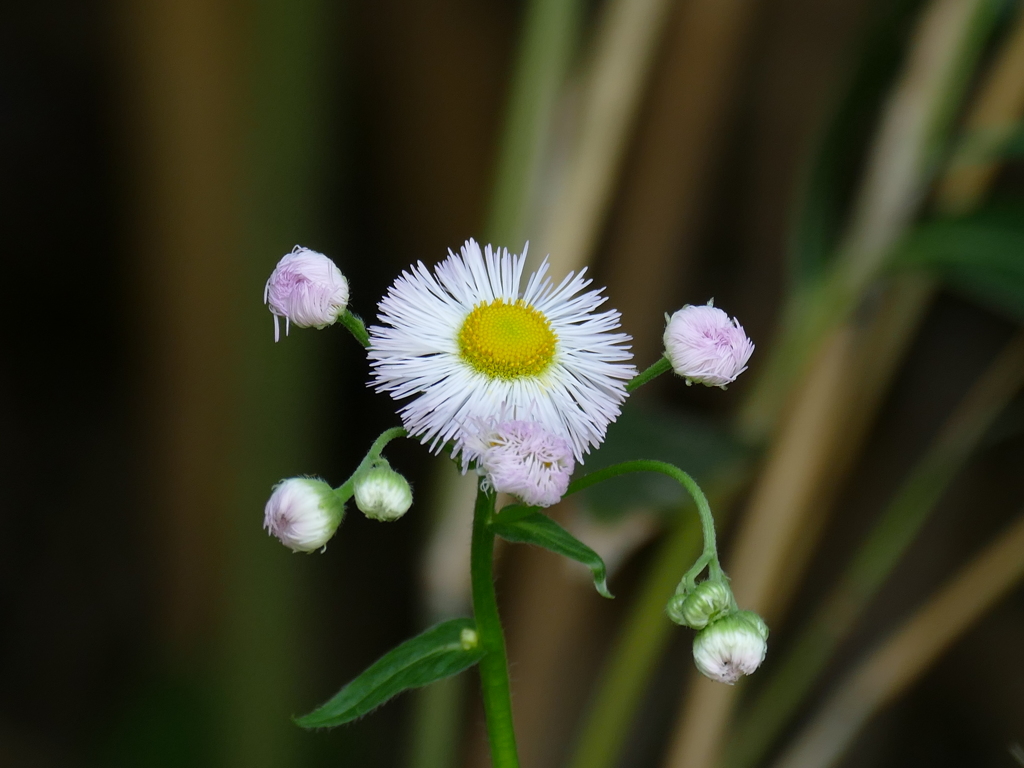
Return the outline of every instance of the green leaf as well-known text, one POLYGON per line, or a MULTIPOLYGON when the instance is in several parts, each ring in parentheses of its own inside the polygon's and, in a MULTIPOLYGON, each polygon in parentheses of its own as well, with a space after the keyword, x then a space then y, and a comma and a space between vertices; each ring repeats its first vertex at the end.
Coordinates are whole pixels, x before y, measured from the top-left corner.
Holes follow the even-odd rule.
POLYGON ((951 157, 956 165, 986 164, 996 161, 1024 157, 1024 121, 1011 125, 994 128, 980 129, 964 134, 951 157))
POLYGON ((614 598, 607 588, 605 564, 598 554, 581 542, 550 518, 538 511, 504 520, 501 512, 492 520, 491 527, 495 534, 508 541, 536 545, 586 565, 591 570, 596 590, 606 598, 614 598))
POLYGON ((461 618, 438 624, 393 649, 373 664, 326 703, 311 713, 294 720, 302 728, 334 727, 359 718, 403 691, 425 685, 461 672, 475 664, 483 657, 484 653, 476 643, 475 623, 472 619, 461 618))
POLYGON ((919 225, 902 241, 893 259, 893 268, 923 268, 936 274, 953 290, 966 294, 995 310, 1019 320, 1024 319, 1024 201, 998 203, 966 217, 935 220, 919 225))

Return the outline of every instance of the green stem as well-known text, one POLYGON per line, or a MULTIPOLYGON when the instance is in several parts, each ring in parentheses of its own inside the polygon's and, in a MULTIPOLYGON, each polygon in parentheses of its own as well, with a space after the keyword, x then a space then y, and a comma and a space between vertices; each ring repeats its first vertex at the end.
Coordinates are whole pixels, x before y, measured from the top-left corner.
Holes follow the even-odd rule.
POLYGON ((381 454, 388 443, 398 438, 408 436, 408 432, 403 427, 397 427, 386 430, 373 443, 365 456, 356 469, 342 485, 335 489, 335 493, 339 495, 345 500, 351 497, 355 479, 359 474, 381 458, 381 454))
POLYGON ((480 660, 479 671, 493 768, 518 768, 519 764, 516 748, 511 705, 511 698, 506 651, 494 587, 493 562, 494 534, 490 526, 494 514, 495 494, 478 487, 473 523, 471 551, 471 582, 473 610, 480 644, 486 655, 480 660))
MULTIPOLYGON (((575 768, 611 768, 617 764, 635 714, 675 626, 666 618, 665 609, 682 566, 697 557, 696 521, 687 516, 675 525, 647 570, 638 594, 605 665, 597 693, 587 714, 570 767, 575 768)), ((719 479, 711 490, 717 508, 727 514, 735 497, 749 476, 749 466, 741 463, 719 479)), ((727 521, 720 517, 719 525, 727 521)))
POLYGON ((704 545, 702 553, 696 564, 684 577, 684 581, 695 578, 706 564, 714 578, 724 576, 718 558, 714 520, 710 505, 705 495, 696 482, 689 474, 669 463, 655 460, 632 460, 613 465, 580 477, 570 483, 566 495, 574 493, 609 479, 634 472, 658 472, 673 478, 685 488, 695 503, 700 518, 704 545))
MULTIPOLYGON (((565 497, 612 478, 635 472, 658 472, 669 476, 681 484, 689 493, 696 505, 700 519, 704 544, 701 554, 679 583, 676 594, 691 590, 694 586, 696 578, 707 566, 711 578, 721 579, 725 577, 718 558, 714 520, 709 502, 697 483, 689 474, 669 463, 655 460, 632 460, 613 465, 577 478, 569 484, 565 497)), ((502 520, 506 522, 516 521, 541 509, 521 504, 511 504, 501 510, 502 520)))
POLYGON ((671 369, 671 364, 667 357, 661 356, 654 364, 635 376, 632 380, 627 383, 626 388, 626 392, 632 392, 657 377, 671 369))
POLYGON ((365 349, 370 346, 368 333, 362 320, 356 315, 347 310, 338 318, 339 321, 365 349))

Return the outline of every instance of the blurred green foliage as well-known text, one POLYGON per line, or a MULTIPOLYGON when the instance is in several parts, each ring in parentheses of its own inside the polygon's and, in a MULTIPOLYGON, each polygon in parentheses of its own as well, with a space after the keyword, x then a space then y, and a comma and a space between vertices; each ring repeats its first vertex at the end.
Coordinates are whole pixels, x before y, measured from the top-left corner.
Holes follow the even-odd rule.
MULTIPOLYGON (((578 469, 577 475, 587 473, 626 461, 644 459, 663 461, 685 469, 703 486, 713 483, 716 478, 728 473, 747 458, 748 451, 722 427, 709 420, 683 414, 678 411, 629 400, 617 421, 610 425, 605 444, 578 469)), ((640 509, 674 516, 689 506, 687 492, 678 482, 662 474, 644 472, 617 477, 585 490, 583 496, 587 509, 599 519, 608 522, 640 509)))
POLYGON ((942 279, 949 288, 972 298, 989 308, 1017 320, 1024 320, 1024 200, 1009 199, 993 203, 967 216, 935 219, 921 224, 908 234, 897 250, 893 260, 893 269, 919 268, 932 272, 942 279))

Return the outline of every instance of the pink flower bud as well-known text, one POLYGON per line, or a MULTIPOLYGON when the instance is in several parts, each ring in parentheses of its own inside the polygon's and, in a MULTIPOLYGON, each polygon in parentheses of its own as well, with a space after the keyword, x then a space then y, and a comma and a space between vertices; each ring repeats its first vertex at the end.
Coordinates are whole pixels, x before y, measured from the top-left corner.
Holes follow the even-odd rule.
POLYGON ((673 314, 668 320, 664 336, 666 354, 676 374, 685 378, 688 385, 695 382, 709 386, 724 387, 735 380, 746 368, 746 364, 755 348, 736 319, 730 319, 725 312, 717 308, 709 301, 708 305, 687 305, 673 314))
POLYGON ((349 298, 349 287, 348 282, 336 265, 325 255, 296 245, 292 252, 284 256, 275 268, 265 286, 264 300, 274 315, 275 331, 275 342, 279 339, 278 317, 286 318, 286 336, 291 322, 300 327, 313 327, 321 329, 334 323, 346 309, 349 298))
POLYGON ((567 489, 575 464, 571 445, 561 437, 548 432, 539 423, 526 421, 505 421, 484 432, 474 448, 478 465, 494 489, 517 496, 528 505, 548 507, 560 501, 567 489))

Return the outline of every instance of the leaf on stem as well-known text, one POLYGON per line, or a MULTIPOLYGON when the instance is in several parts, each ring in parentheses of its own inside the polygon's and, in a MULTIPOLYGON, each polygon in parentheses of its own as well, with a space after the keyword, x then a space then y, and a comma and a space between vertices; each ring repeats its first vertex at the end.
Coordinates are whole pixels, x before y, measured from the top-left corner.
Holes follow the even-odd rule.
POLYGON ((533 544, 581 563, 591 570, 597 592, 610 600, 613 596, 607 588, 605 564, 597 553, 574 537, 557 523, 542 513, 535 512, 507 519, 502 518, 504 511, 491 522, 491 527, 495 534, 510 542, 533 544))
POLYGON ((307 729, 341 725, 363 716, 403 691, 425 685, 461 672, 475 664, 483 657, 484 652, 475 642, 475 623, 472 619, 460 618, 438 624, 391 650, 343 688, 334 697, 311 713, 294 719, 298 725, 307 729))

